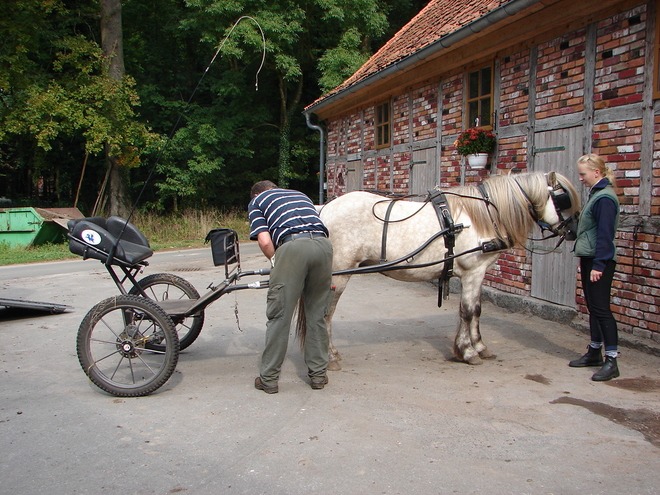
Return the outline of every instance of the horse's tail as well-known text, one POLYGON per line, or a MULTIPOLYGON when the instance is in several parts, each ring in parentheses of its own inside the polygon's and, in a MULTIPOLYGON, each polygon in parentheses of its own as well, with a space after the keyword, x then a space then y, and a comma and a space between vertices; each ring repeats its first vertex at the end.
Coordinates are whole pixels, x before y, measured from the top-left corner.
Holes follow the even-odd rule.
POLYGON ((304 347, 306 336, 307 325, 305 312, 304 307, 303 299, 302 296, 299 300, 296 311, 297 312, 296 331, 296 338, 298 338, 301 349, 304 349, 304 347))

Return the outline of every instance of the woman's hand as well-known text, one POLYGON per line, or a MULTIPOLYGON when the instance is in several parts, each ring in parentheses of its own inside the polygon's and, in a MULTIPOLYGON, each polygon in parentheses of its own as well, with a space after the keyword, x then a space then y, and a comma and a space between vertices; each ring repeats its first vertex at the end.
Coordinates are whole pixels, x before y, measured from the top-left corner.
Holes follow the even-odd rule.
POLYGON ((602 274, 603 272, 595 270, 591 270, 590 275, 590 280, 593 284, 593 282, 597 282, 602 276, 602 274))

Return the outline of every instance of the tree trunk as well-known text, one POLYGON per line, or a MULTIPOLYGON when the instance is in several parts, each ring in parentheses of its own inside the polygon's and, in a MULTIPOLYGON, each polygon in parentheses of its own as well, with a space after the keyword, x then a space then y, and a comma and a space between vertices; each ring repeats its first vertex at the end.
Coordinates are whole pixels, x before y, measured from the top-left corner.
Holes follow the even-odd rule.
POLYGON ((300 75, 296 88, 296 92, 292 101, 288 103, 287 96, 286 82, 280 75, 280 98, 281 96, 280 107, 281 114, 280 121, 280 138, 278 168, 278 187, 287 188, 290 183, 290 179, 294 177, 290 159, 291 152, 290 133, 290 122, 296 108, 300 101, 303 87, 303 77, 300 75))
MULTIPOLYGON (((121 0, 101 0, 101 46, 107 65, 107 77, 118 81, 122 79, 125 73, 123 47, 121 8, 121 0)), ((115 215, 126 217, 129 211, 127 176, 120 168, 118 157, 110 154, 110 146, 106 144, 105 151, 110 183, 108 188, 109 200, 109 215, 115 215)))

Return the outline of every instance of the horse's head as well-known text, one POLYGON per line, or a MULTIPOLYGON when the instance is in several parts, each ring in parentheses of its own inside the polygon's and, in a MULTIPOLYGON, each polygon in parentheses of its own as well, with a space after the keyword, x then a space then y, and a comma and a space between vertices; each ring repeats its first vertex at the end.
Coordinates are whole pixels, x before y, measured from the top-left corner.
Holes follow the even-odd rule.
POLYGON ((564 175, 554 172, 543 174, 546 180, 548 193, 547 198, 539 216, 536 220, 538 225, 543 229, 549 230, 554 234, 570 240, 574 240, 577 226, 577 219, 580 208, 580 200, 577 192, 571 182, 564 175))

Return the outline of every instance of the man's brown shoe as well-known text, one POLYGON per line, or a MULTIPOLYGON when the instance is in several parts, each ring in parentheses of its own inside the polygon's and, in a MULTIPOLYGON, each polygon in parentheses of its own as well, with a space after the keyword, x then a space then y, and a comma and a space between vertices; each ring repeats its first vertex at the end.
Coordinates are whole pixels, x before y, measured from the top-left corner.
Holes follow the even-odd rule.
POLYGON ((273 394, 278 393, 278 386, 277 384, 273 386, 267 386, 263 384, 260 377, 255 378, 255 388, 263 391, 268 394, 273 394))
POLYGON ((320 378, 315 378, 311 379, 311 388, 315 390, 319 390, 323 389, 326 384, 328 384, 328 377, 326 376, 324 377, 320 378))

